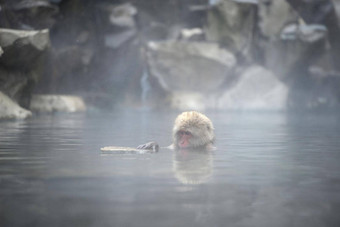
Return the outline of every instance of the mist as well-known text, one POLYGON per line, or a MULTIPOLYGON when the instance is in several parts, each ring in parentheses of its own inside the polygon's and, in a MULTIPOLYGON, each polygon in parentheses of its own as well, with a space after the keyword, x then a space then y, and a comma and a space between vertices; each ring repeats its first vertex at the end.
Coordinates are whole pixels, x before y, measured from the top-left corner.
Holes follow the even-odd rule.
POLYGON ((101 0, 0 0, 0 227, 43 226, 145 226, 149 227, 170 226, 303 227, 340 227, 340 152, 340 105, 340 32, 339 28, 340 0, 101 0), (184 114, 179 120, 175 121, 180 112, 198 110, 203 116, 196 113, 184 114), (178 142, 181 133, 184 143, 178 142))
POLYGON ((37 112, 98 110, 108 110, 116 108, 185 110, 190 109, 204 111, 208 110, 323 111, 339 111, 340 83, 338 58, 340 54, 339 40, 340 36, 338 12, 340 1, 258 1, 254 0, 232 1, 226 0, 206 1, 202 0, 180 1, 176 0, 158 1, 83 1, 75 0, 17 1, 1 0, 0 5, 0 54, 0 87, 3 106, 10 102, 17 118, 23 118, 37 112))

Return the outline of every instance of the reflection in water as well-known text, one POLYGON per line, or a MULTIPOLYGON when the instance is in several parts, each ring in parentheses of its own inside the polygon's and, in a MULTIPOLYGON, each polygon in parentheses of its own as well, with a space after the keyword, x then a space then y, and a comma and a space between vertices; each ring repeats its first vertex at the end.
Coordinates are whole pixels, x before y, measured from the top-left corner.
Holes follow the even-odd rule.
POLYGON ((128 154, 102 155, 100 148, 107 145, 128 146, 133 147, 146 141, 156 140, 161 144, 169 144, 171 139, 171 124, 178 113, 163 113, 126 111, 109 114, 87 115, 59 115, 49 116, 41 115, 25 121, 9 122, 0 122, 0 227, 33 226, 41 227, 50 226, 137 226, 141 227, 166 226, 184 226, 188 227, 226 226, 262 227, 269 226, 281 227, 294 226, 301 227, 340 226, 340 198, 339 194, 340 186, 340 116, 322 114, 318 115, 289 116, 281 113, 264 114, 238 113, 224 113, 218 112, 209 114, 215 126, 217 150, 212 152, 196 151, 173 151, 162 148, 158 153, 148 154, 128 154))
POLYGON ((213 164, 213 160, 211 151, 201 150, 196 150, 186 149, 184 150, 180 150, 174 151, 173 160, 173 170, 177 179, 184 184, 200 184, 206 182, 212 174, 213 164))

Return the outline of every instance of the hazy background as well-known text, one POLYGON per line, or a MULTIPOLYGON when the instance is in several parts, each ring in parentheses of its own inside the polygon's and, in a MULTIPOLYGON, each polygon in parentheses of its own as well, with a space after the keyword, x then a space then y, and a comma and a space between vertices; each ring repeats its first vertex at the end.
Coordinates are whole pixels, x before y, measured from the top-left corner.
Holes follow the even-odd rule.
POLYGON ((267 0, 186 0, 144 0, 129 1, 107 0, 100 1, 90 0, 0 0, 0 72, 0 90, 7 96, 22 107, 29 110, 32 94, 69 94, 81 96, 89 107, 109 109, 118 106, 204 110, 208 109, 337 110, 339 106, 340 88, 339 66, 338 61, 340 54, 339 42, 340 38, 338 12, 340 1, 320 0, 303 1, 267 0))
POLYGON ((73 0, 0 0, 0 226, 158 226, 238 226, 263 227, 340 226, 339 103, 340 98, 339 55, 339 1, 319 0, 237 0, 144 0, 119 1, 73 0), (190 109, 201 110, 212 120, 215 128, 217 149, 212 152, 160 150, 156 153, 103 153, 100 148, 106 146, 135 146, 151 141, 157 141, 162 147, 170 144, 172 123, 179 112, 190 109), (28 118, 24 120, 2 120, 8 119, 28 118), (37 112, 48 112, 54 114, 37 114, 37 112), (70 114, 56 112, 79 112, 70 114))

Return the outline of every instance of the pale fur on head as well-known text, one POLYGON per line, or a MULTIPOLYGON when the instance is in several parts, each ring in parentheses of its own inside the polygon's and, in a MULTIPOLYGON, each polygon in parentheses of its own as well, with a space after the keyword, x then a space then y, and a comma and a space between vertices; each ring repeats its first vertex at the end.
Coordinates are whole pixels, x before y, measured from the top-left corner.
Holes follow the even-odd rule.
POLYGON ((195 111, 191 111, 187 112, 183 112, 176 118, 172 133, 173 137, 173 145, 178 148, 178 134, 179 130, 188 131, 192 134, 192 138, 190 140, 192 147, 202 147, 213 144, 215 138, 213 125, 210 119, 203 114, 195 111))

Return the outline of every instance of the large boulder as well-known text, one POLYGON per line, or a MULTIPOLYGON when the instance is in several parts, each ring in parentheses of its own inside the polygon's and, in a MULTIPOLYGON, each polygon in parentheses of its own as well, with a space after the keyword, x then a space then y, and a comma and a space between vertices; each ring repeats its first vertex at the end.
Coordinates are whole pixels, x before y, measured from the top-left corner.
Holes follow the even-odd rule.
POLYGON ((228 90, 220 97, 218 101, 217 108, 221 109, 242 110, 282 110, 286 109, 287 105, 288 89, 285 84, 278 80, 276 76, 271 72, 262 67, 258 66, 253 66, 246 69, 240 76, 239 80, 232 88, 228 90))
POLYGON ((134 17, 136 16, 137 12, 137 8, 133 5, 130 3, 126 3, 113 7, 109 7, 108 9, 110 12, 110 16, 109 18, 111 23, 116 26, 128 28, 133 28, 136 26, 134 17))
POLYGON ((235 80, 232 85, 222 91, 217 91, 213 93, 206 94, 198 92, 175 92, 171 93, 169 98, 171 107, 175 109, 182 110, 192 109, 195 110, 203 111, 207 109, 232 110, 267 111, 279 111, 287 109, 289 92, 288 87, 277 78, 277 76, 270 71, 260 66, 255 65, 242 70, 236 82, 235 80))
POLYGON ((32 114, 31 112, 21 107, 16 103, 12 101, 9 97, 0 91, 0 119, 24 119, 31 116, 32 114))
POLYGON ((232 77, 232 71, 236 63, 235 56, 226 50, 220 48, 217 43, 195 42, 173 41, 164 41, 160 42, 148 42, 148 62, 150 70, 152 76, 156 77, 163 88, 168 91, 211 92, 217 89, 227 80, 232 77))
POLYGON ((33 112, 47 113, 58 112, 69 112, 67 113, 76 112, 82 112, 86 110, 86 106, 82 98, 78 97, 79 96, 61 95, 33 95, 32 98, 30 108, 33 112))
POLYGON ((327 40, 327 30, 325 26, 319 25, 307 25, 289 24, 283 28, 280 34, 280 40, 268 42, 265 53, 266 57, 266 64, 267 68, 274 72, 281 78, 289 78, 295 76, 299 76, 302 74, 322 56, 322 53, 325 53, 327 40))
POLYGON ((217 42, 225 46, 234 52, 239 53, 243 53, 246 57, 251 50, 253 42, 254 30, 256 26, 257 1, 251 0, 236 1, 226 0, 215 1, 212 7, 208 10, 207 15, 206 37, 208 41, 217 42))
POLYGON ((0 45, 4 52, 0 59, 0 64, 1 64, 7 67, 14 67, 17 69, 30 69, 34 66, 34 62, 41 54, 44 51, 49 47, 50 42, 49 37, 49 33, 47 29, 43 30, 32 31, 7 29, 0 29, 0 45))
POLYGON ((42 74, 42 64, 46 52, 49 47, 49 30, 29 31, 6 29, 0 29, 0 45, 3 51, 2 55, 0 57, 0 82, 0 90, 6 94, 21 106, 27 108, 28 108, 32 90, 42 74))
POLYGON ((56 15, 60 9, 54 4, 61 0, 52 0, 54 1, 46 0, 1 0, 1 12, 6 16, 1 17, 0 22, 0 27, 5 27, 9 28, 18 29, 30 30, 51 28, 55 23, 56 19, 56 15))
POLYGON ((296 12, 290 7, 286 0, 259 0, 258 11, 259 16, 260 20, 259 21, 259 26, 262 35, 263 35, 270 40, 276 39, 279 35, 283 27, 288 23, 297 20, 298 16, 296 12))

